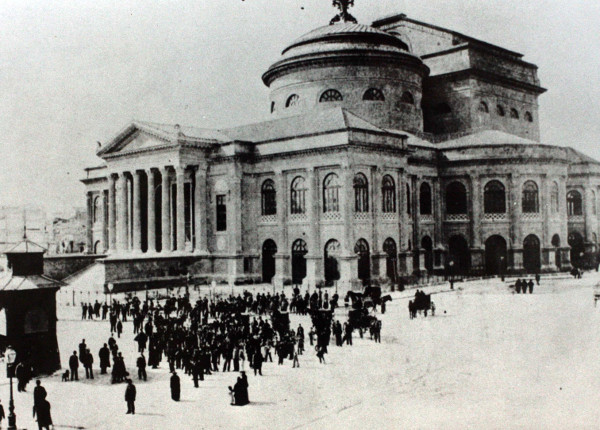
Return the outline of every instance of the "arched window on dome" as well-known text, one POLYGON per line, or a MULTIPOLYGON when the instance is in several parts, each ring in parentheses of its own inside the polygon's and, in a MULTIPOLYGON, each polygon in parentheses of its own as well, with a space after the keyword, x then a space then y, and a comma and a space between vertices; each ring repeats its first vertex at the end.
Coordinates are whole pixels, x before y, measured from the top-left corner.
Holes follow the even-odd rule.
POLYGON ((414 98, 411 92, 407 91, 404 91, 402 95, 400 101, 403 103, 414 105, 415 103, 414 98))
POLYGON ((394 180, 391 176, 387 175, 383 177, 382 184, 382 211, 385 213, 396 213, 396 195, 395 184, 394 180))
POLYGON ((286 102, 286 108, 288 108, 296 106, 299 104, 300 97, 296 94, 291 94, 293 95, 289 96, 286 102))
POLYGON ((484 213, 488 214, 499 213, 506 213, 506 200, 505 187, 500 181, 494 180, 487 183, 484 188, 484 213))
POLYGON ((528 122, 533 122, 533 118, 532 113, 527 111, 524 116, 525 120, 528 122))
POLYGON ((354 178, 354 182, 355 206, 355 212, 362 213, 369 212, 368 182, 366 177, 361 173, 357 173, 354 178))
POLYGON ((331 102, 342 101, 343 97, 341 93, 337 90, 333 89, 328 89, 322 93, 320 97, 319 102, 331 102))
POLYGON ((306 212, 305 198, 306 192, 305 180, 302 176, 298 176, 292 181, 291 188, 291 214, 302 214, 306 212))
POLYGON ((539 213, 539 204, 538 187, 536 183, 532 181, 528 181, 523 185, 522 196, 522 209, 523 213, 539 213))
POLYGON ((514 119, 519 119, 519 115, 518 111, 514 108, 511 108, 510 111, 510 117, 514 119))
POLYGON ((276 215, 276 192, 275 188, 274 181, 270 179, 266 179, 263 183, 261 190, 261 215, 276 215))
POLYGON ((496 110, 496 111, 499 116, 504 117, 505 115, 505 110, 503 106, 501 105, 497 105, 496 110))
POLYGON ((479 112, 485 113, 489 113, 489 108, 486 102, 485 101, 481 101, 479 105, 479 112))
POLYGON ((366 101, 385 101, 385 97, 383 93, 380 89, 374 88, 370 88, 365 91, 365 92, 363 96, 363 100, 366 101))
POLYGON ((567 212, 569 216, 581 216, 583 213, 583 203, 581 194, 577 190, 572 190, 567 193, 567 212))
POLYGON ((338 176, 334 173, 330 173, 330 174, 326 176, 323 182, 323 213, 334 212, 339 212, 339 188, 340 188, 338 176))

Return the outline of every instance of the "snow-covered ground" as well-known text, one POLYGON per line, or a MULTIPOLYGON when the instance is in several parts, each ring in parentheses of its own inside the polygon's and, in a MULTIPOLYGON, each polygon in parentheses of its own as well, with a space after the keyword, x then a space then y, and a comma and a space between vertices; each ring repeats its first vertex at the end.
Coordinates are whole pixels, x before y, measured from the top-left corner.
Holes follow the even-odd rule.
MULTIPOLYGON (((600 308, 594 308, 593 287, 600 277, 595 272, 579 280, 547 280, 530 295, 514 295, 498 280, 458 284, 455 292, 435 286, 436 317, 408 319, 407 303, 412 292, 396 293, 384 316, 381 345, 354 335, 354 346, 339 348, 332 345, 323 366, 310 349, 300 359, 301 367, 294 370, 288 360, 284 366, 268 363, 263 366, 263 377, 249 374, 250 406, 230 407, 227 386, 235 383, 236 373, 219 373, 208 376, 196 390, 190 378, 182 375, 182 402, 170 401, 167 365, 149 372, 148 382, 135 382, 138 394, 135 416, 125 415, 124 385, 111 385, 107 376, 97 375, 93 383, 82 379, 78 382, 61 383, 59 375, 44 379, 56 428, 117 429, 362 429, 367 428, 392 429, 501 429, 512 428, 555 429, 600 428, 600 308)), ((63 366, 82 338, 91 346, 97 364, 97 351, 110 335, 108 322, 77 321, 77 308, 68 319, 59 321, 59 339, 63 366)), ((16 393, 16 409, 19 428, 38 428, 31 417, 33 384, 29 384, 27 393, 16 393)), ((119 346, 124 353, 130 373, 135 374, 134 362, 136 357, 131 322, 127 322, 119 346)), ((310 327, 309 318, 292 315, 292 326, 310 327)), ((3 381, 0 392, 6 410, 8 405, 8 385, 3 381)), ((347 319, 343 309, 339 314, 340 321, 347 319)), ((61 309, 61 316, 69 315, 69 309, 61 309)))

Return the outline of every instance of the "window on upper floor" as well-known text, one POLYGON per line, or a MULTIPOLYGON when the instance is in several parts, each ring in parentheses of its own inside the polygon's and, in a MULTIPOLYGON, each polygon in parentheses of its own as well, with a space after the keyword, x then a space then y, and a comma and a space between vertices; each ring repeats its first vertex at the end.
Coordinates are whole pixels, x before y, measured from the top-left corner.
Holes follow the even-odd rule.
POLYGON ((583 203, 581 194, 576 190, 572 190, 567 193, 567 212, 569 216, 581 216, 583 213, 583 203))
POLYGON ((370 88, 365 91, 365 92, 363 96, 363 100, 366 101, 384 101, 385 99, 383 92, 379 89, 375 88, 370 88))
POLYGON ((353 184, 354 188, 355 202, 355 212, 369 212, 369 203, 368 182, 366 177, 361 172, 355 175, 353 184))
POLYGON ((432 199, 431 188, 428 183, 425 182, 421 184, 419 195, 420 215, 432 215, 432 199))
POLYGON ((263 182, 261 189, 261 215, 276 215, 276 193, 274 181, 270 179, 268 179, 263 182))
POLYGON ((412 204, 411 199, 411 193, 410 186, 407 182, 406 187, 406 212, 407 214, 411 214, 412 210, 411 208, 412 204))
POLYGON ((505 110, 503 106, 501 105, 497 105, 496 110, 496 111, 499 116, 504 117, 505 115, 505 110))
POLYGON ((306 191, 305 179, 301 176, 297 176, 292 182, 291 187, 291 208, 291 214, 304 214, 306 211, 306 205, 305 201, 306 191))
POLYGON ((505 187, 500 181, 494 180, 487 183, 484 188, 484 213, 506 213, 506 198, 505 187))
POLYGON ((479 105, 479 111, 485 113, 489 113, 489 109, 488 105, 485 101, 481 101, 479 105))
POLYGON ((446 205, 446 214, 452 215, 467 214, 467 194, 465 186, 460 182, 456 181, 449 184, 446 188, 446 197, 445 201, 446 205))
POLYGON ((393 178, 388 175, 384 175, 382 182, 382 211, 385 213, 396 213, 396 196, 395 183, 393 178))
POLYGON ((329 102, 342 101, 343 97, 341 93, 337 90, 333 89, 328 89, 322 93, 320 97, 319 102, 329 102))
POLYGON ((522 209, 523 213, 539 213, 539 200, 538 187, 536 183, 532 181, 528 181, 523 185, 522 196, 522 209))
POLYGON ((519 119, 519 115, 518 111, 514 108, 511 108, 510 111, 510 117, 514 119, 519 119))
POLYGON ((339 188, 340 188, 338 175, 334 173, 330 173, 330 174, 326 176, 323 182, 323 213, 334 212, 339 212, 339 188))
POLYGON ((93 222, 95 223, 100 221, 101 217, 101 201, 100 197, 95 197, 93 203, 93 222))
POLYGON ((414 97, 410 91, 404 91, 402 94, 400 101, 403 103, 408 104, 414 105, 415 103, 414 97))
POLYGON ((216 195, 216 231, 227 231, 227 218, 226 199, 226 195, 216 195))
POLYGON ((533 117, 531 113, 532 112, 526 112, 524 116, 525 120, 528 122, 533 122, 533 117))
POLYGON ((300 97, 296 94, 291 94, 293 95, 289 96, 286 102, 286 108, 288 108, 296 106, 299 104, 300 97))

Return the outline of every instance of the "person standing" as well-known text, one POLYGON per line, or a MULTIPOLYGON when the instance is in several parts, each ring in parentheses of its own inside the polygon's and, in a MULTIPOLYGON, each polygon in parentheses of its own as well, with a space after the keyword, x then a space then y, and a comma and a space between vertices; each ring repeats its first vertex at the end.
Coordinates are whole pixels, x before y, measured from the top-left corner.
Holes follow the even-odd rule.
POLYGON ((36 386, 33 393, 34 399, 34 408, 38 405, 42 403, 42 401, 46 399, 47 395, 47 391, 45 389, 41 384, 41 383, 40 379, 36 380, 36 386))
POLYGON ((44 399, 38 405, 34 405, 33 412, 34 418, 37 414, 37 418, 38 426, 39 430, 44 430, 42 429, 50 430, 50 428, 53 424, 50 411, 51 407, 50 403, 44 399))
POLYGON ((131 379, 127 379, 127 385, 125 393, 125 400, 127 404, 127 413, 125 414, 135 414, 136 387, 134 385, 131 379))
POLYGON ((257 375, 257 373, 262 376, 262 368, 263 358, 260 347, 257 349, 253 355, 252 364, 253 364, 254 374, 257 375))
POLYGON ((86 379, 94 379, 93 370, 93 364, 94 360, 92 355, 89 349, 85 350, 85 354, 83 362, 85 370, 86 375, 86 379))
POLYGON ((106 343, 105 343, 103 347, 99 350, 99 356, 100 362, 101 374, 106 374, 107 372, 107 368, 110 367, 110 351, 106 343))
POLYGON ((75 380, 78 381, 78 374, 79 360, 77 356, 77 352, 73 350, 73 353, 69 360, 69 365, 71 376, 71 381, 75 380))
POLYGON ((123 326, 121 320, 119 320, 116 325, 116 329, 118 337, 119 339, 123 330, 123 326))
POLYGON ((2 404, 0 402, 0 428, 1 426, 2 421, 5 417, 5 412, 2 404))
POLYGON ((146 360, 143 353, 141 353, 136 362, 138 370, 138 379, 146 381, 147 380, 146 365, 146 360))
POLYGON ((176 372, 174 371, 170 379, 171 398, 175 401, 179 401, 180 399, 180 379, 176 372))

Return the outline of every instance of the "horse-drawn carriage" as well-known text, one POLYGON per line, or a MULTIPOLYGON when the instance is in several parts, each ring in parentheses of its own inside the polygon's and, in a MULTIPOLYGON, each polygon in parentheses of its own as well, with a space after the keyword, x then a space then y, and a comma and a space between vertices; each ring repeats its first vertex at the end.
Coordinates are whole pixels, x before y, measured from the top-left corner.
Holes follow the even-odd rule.
POLYGON ((385 304, 392 299, 390 295, 382 296, 382 292, 380 287, 367 286, 362 293, 352 291, 348 291, 345 302, 351 300, 353 309, 371 308, 376 309, 376 306, 381 306, 382 313, 385 313, 385 304))
POLYGON ((282 312, 278 310, 273 310, 271 314, 272 325, 274 330, 282 336, 290 331, 290 321, 288 312, 282 312))
POLYGON ((360 309, 353 309, 349 311, 348 316, 349 317, 348 321, 351 326, 356 329, 369 329, 373 324, 377 322, 377 318, 375 316, 370 314, 366 308, 360 309))
POLYGON ((418 290, 415 294, 414 300, 409 301, 409 309, 411 318, 416 318, 418 312, 423 312, 425 317, 427 317, 427 314, 430 310, 432 315, 435 315, 435 305, 431 298, 431 294, 426 294, 423 292, 418 290))

